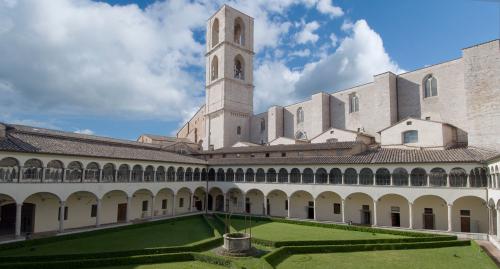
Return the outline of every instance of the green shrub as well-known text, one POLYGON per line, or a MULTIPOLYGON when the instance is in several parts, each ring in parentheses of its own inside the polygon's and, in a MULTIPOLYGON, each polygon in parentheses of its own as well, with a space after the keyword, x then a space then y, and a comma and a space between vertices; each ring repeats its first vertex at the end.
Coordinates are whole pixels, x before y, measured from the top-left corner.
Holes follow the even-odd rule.
POLYGON ((232 261, 231 260, 220 257, 202 254, 200 253, 193 253, 194 260, 195 260, 206 263, 211 264, 227 267, 232 267, 233 265, 232 261))
POLYGON ((344 240, 315 240, 293 241, 282 241, 274 242, 273 247, 291 246, 296 246, 319 245, 347 245, 370 244, 397 243, 427 242, 442 241, 449 241, 456 240, 456 236, 444 236, 442 237, 420 237, 398 238, 372 239, 366 239, 344 240))

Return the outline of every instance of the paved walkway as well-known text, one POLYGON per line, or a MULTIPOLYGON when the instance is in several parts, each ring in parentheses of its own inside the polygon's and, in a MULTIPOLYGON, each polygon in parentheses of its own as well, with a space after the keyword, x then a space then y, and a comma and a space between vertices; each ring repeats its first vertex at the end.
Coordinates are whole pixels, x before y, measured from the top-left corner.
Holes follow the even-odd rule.
POLYGON ((500 266, 500 250, 494 246, 491 242, 484 240, 476 240, 477 244, 488 254, 496 264, 499 268, 500 266))

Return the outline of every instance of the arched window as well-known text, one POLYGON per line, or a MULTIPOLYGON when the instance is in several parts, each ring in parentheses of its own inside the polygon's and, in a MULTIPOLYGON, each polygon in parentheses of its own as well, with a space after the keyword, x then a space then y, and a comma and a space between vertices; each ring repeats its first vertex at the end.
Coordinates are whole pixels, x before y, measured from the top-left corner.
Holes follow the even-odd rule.
POLYGON ((135 165, 132 170, 132 182, 142 182, 143 178, 143 170, 141 165, 135 165))
POLYGON ((296 139, 301 140, 306 140, 307 138, 307 137, 305 133, 301 131, 297 131, 295 135, 296 139))
POLYGON ((217 172, 217 181, 225 181, 225 174, 223 169, 221 168, 219 168, 217 172))
POLYGON ((45 173, 45 181, 52 182, 57 182, 62 181, 63 177, 63 173, 64 169, 63 164, 61 161, 57 160, 51 160, 47 165, 47 167, 45 173))
POLYGON ((302 175, 302 182, 306 184, 310 184, 314 183, 314 173, 312 169, 308 168, 305 168, 302 175))
POLYGON ((259 168, 256 173, 256 182, 265 182, 265 173, 264 169, 260 168, 259 168))
POLYGON ((393 185, 398 186, 408 186, 408 178, 409 176, 407 170, 403 168, 396 168, 393 172, 393 185))
POLYGON ((297 124, 300 124, 304 122, 304 112, 302 107, 299 107, 296 112, 296 118, 297 124))
POLYGON ((163 166, 159 166, 156 171, 156 181, 161 182, 167 181, 166 180, 166 175, 165 168, 163 166))
POLYGON ((437 96, 437 81, 435 77, 432 76, 434 75, 429 75, 425 77, 424 82, 424 98, 435 96, 437 96))
POLYGON ((235 19, 234 26, 234 43, 242 45, 245 45, 245 31, 243 21, 242 19, 238 17, 238 18, 235 19))
POLYGON ((237 135, 241 135, 241 126, 237 126, 237 135))
POLYGON ((212 47, 216 46, 219 42, 219 20, 216 18, 213 23, 212 28, 212 47))
POLYGON ((487 185, 487 179, 486 170, 483 168, 475 168, 473 169, 472 169, 469 176, 470 180, 470 186, 473 187, 486 187, 487 185))
POLYGON ((19 163, 16 159, 8 157, 9 158, 5 158, 0 161, 0 181, 3 182, 12 182, 16 179, 18 178, 18 171, 19 163))
POLYGON ((192 168, 188 167, 186 170, 185 175, 185 181, 192 181, 193 179, 193 177, 192 168))
POLYGON ((234 62, 234 78, 238 79, 243 80, 245 79, 244 72, 244 63, 243 59, 241 55, 239 55, 235 57, 234 62))
POLYGON ((373 185, 373 173, 371 169, 367 168, 363 168, 360 172, 359 176, 360 184, 363 185, 373 185))
POLYGON ((414 130, 408 130, 410 131, 405 131, 402 136, 403 138, 403 144, 412 143, 417 143, 418 141, 418 131, 414 130))
POLYGON ((225 181, 232 182, 234 181, 234 173, 233 169, 229 168, 226 173, 226 176, 225 181))
POLYGON ((286 169, 282 168, 279 170, 278 177, 278 182, 281 183, 288 183, 288 171, 286 169))
POLYGON ((290 182, 293 183, 300 183, 301 181, 301 177, 300 170, 296 168, 294 168, 291 170, 290 177, 290 182))
POLYGON ((322 168, 318 168, 320 169, 317 169, 315 177, 315 183, 320 184, 324 184, 328 183, 328 174, 326 170, 322 168))
POLYGON ((350 113, 351 113, 359 111, 359 98, 356 93, 349 95, 350 101, 349 109, 350 113))
POLYGON ((249 168, 250 169, 247 169, 245 176, 245 181, 248 182, 253 182, 255 180, 254 177, 254 173, 253 169, 249 168))
POLYGON ((379 168, 376 172, 376 185, 390 185, 390 172, 388 169, 384 168, 379 168))
POLYGON ((207 172, 205 168, 203 168, 201 174, 201 181, 208 181, 208 176, 207 172))
POLYGON ((450 186, 453 187, 466 187, 467 185, 467 174, 465 170, 461 168, 453 168, 450 172, 449 176, 450 186))
POLYGON ((426 186, 427 184, 427 177, 426 172, 424 169, 420 168, 416 168, 411 171, 410 179, 411 183, 411 186, 426 186))
POLYGON ((342 184, 342 173, 340 169, 336 168, 332 168, 330 171, 330 184, 342 184))
POLYGON ((350 184, 354 185, 357 184, 357 176, 358 178, 357 171, 353 168, 349 168, 345 170, 344 175, 344 180, 345 184, 350 184))
POLYGON ((214 56, 212 60, 211 69, 211 79, 212 81, 218 78, 218 57, 216 56, 214 56))
POLYGON ((30 159, 24 163, 23 174, 23 179, 30 180, 35 180, 37 181, 42 179, 42 177, 43 165, 41 161, 37 159, 30 159))
POLYGON ((175 181, 175 168, 173 167, 169 167, 167 171, 167 181, 171 182, 174 181, 175 181))
POLYGON ((181 167, 180 166, 177 170, 177 181, 184 181, 184 169, 181 167))
POLYGON ((127 164, 123 164, 119 166, 118 172, 118 176, 117 181, 120 182, 128 182, 130 178, 130 169, 128 165, 127 164))
POLYGON ((86 166, 85 172, 85 176, 84 180, 90 182, 96 182, 99 180, 100 172, 99 165, 93 161, 86 166))
POLYGON ((110 163, 107 163, 107 164, 103 166, 102 179, 103 182, 111 182, 115 181, 115 168, 114 164, 110 163))
POLYGON ((195 168, 194 170, 193 177, 193 181, 200 181, 200 172, 199 168, 195 168))
POLYGON ((83 166, 80 162, 76 161, 74 161, 69 164, 67 169, 66 172, 66 180, 70 182, 78 182, 83 180, 83 166))
POLYGON ((208 175, 208 181, 215 181, 216 174, 214 169, 213 168, 209 170, 208 175))
POLYGON ((235 180, 238 182, 243 182, 244 180, 244 173, 243 169, 239 168, 238 168, 236 172, 236 176, 235 180))
POLYGON ((276 182, 276 173, 275 169, 271 168, 269 170, 268 168, 267 177, 267 182, 271 182, 272 183, 276 182))
POLYGON ((155 174, 154 167, 150 165, 149 166, 148 165, 144 171, 144 178, 143 180, 147 182, 153 182, 155 179, 155 174))
POLYGON ((446 186, 447 184, 447 175, 444 169, 440 168, 434 168, 430 171, 429 178, 429 182, 430 186, 446 186))

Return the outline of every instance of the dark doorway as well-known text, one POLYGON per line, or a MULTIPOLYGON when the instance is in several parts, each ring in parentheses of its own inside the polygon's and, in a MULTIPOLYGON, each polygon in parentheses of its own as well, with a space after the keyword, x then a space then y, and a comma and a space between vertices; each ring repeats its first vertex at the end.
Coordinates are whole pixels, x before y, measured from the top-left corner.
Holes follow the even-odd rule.
POLYGON ((222 212, 224 209, 224 196, 222 195, 217 195, 216 197, 215 210, 218 211, 222 212))
POLYGON ((460 219, 461 227, 461 232, 465 232, 469 233, 470 231, 470 210, 460 210, 460 215, 461 215, 460 219))
POLYGON ((33 233, 34 231, 35 211, 35 204, 29 203, 23 203, 21 213, 21 233, 33 233))
POLYGON ((12 204, 8 204, 1 206, 0 213, 1 211, 0 220, 0 235, 14 234, 15 232, 16 210, 16 204, 14 203, 10 203, 12 204))
POLYGON ((361 224, 366 225, 371 225, 371 212, 369 208, 369 205, 362 205, 361 216, 361 224))
POLYGON ((425 229, 429 229, 434 230, 434 218, 433 209, 431 208, 424 208, 423 221, 423 228, 425 229))
POLYGON ((250 213, 251 212, 251 208, 250 199, 248 198, 246 198, 245 205, 245 211, 246 213, 250 213))
POLYGON ((391 207, 391 225, 394 227, 399 227, 401 226, 400 221, 400 208, 398 207, 391 207))
POLYGON ((270 210, 271 212, 269 199, 267 199, 266 204, 267 202, 266 206, 267 210, 266 214, 269 215, 270 215, 270 210))
POLYGON ((213 199, 212 195, 208 195, 208 203, 207 201, 208 205, 208 210, 211 211, 213 210, 213 199))
POLYGON ((314 202, 311 202, 311 200, 308 204, 307 214, 307 218, 310 219, 314 219, 314 202))
POLYGON ((117 215, 117 222, 126 222, 127 216, 127 203, 120 203, 122 204, 118 204, 117 215))
POLYGON ((200 200, 196 200, 195 203, 195 208, 199 211, 203 210, 202 209, 202 201, 200 200))

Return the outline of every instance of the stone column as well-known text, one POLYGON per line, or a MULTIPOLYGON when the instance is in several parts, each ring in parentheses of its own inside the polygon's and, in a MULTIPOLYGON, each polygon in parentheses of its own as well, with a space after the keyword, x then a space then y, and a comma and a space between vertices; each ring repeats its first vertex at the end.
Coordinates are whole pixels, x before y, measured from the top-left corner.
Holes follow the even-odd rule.
POLYGON ((16 215, 15 232, 15 236, 18 237, 21 235, 21 217, 22 207, 22 203, 16 205, 16 215))
POLYGON ((466 178, 467 176, 466 181, 467 179, 466 187, 469 188, 470 188, 471 184, 470 186, 470 177, 468 173, 467 175, 466 178))
POLYGON ((115 170, 115 174, 114 177, 113 182, 117 182, 118 180, 118 170, 115 170))
POLYGON ((127 203, 126 218, 126 222, 130 222, 131 218, 131 213, 132 201, 133 197, 132 196, 128 196, 127 199, 127 203))
POLYGON ((390 186, 394 186, 393 179, 393 175, 391 172, 390 177, 390 186))
POLYGON ((102 201, 101 199, 97 199, 97 203, 96 220, 96 227, 99 227, 101 224, 101 218, 100 220, 101 215, 102 205, 102 201))
POLYGON ((133 169, 129 170, 129 173, 128 182, 132 182, 132 170, 133 169))
POLYGON ((155 196, 153 195, 150 197, 152 198, 151 207, 151 218, 154 218, 155 206, 155 196))
POLYGON ((175 216, 176 212, 175 213, 176 209, 175 211, 176 203, 176 197, 175 193, 171 196, 173 197, 172 206, 172 216, 175 216))
POLYGON ((447 231, 450 232, 452 231, 452 204, 449 204, 447 205, 448 209, 448 213, 447 211, 448 219, 448 227, 447 231))
POLYGON ((63 232, 64 230, 64 219, 65 205, 65 201, 60 201, 60 205, 59 212, 60 216, 59 221, 59 232, 63 232))
POLYGON ((194 200, 194 194, 195 193, 191 194, 190 199, 190 205, 189 212, 192 212, 193 211, 194 203, 195 205, 194 200))
POLYGON ((99 176, 97 180, 99 181, 97 182, 102 182, 103 173, 103 169, 99 169, 99 176))
POLYGON ((45 182, 45 180, 46 174, 45 176, 46 172, 46 169, 42 167, 41 170, 42 174, 42 178, 41 181, 44 182, 45 182))
POLYGON ((300 183, 303 184, 303 174, 302 173, 298 173, 300 174, 300 183))
POLYGON ((227 193, 224 193, 223 204, 223 212, 227 212, 227 210, 228 202, 226 201, 227 197, 227 193))
POLYGON ((500 209, 496 209, 496 222, 497 220, 496 225, 497 232, 496 230, 497 241, 498 240, 500 240, 500 209))
POLYGON ((377 218, 377 202, 376 199, 373 203, 373 226, 377 226, 378 225, 377 218))
POLYGON ((345 223, 345 199, 341 199, 341 209, 342 223, 345 223))
POLYGON ((63 168, 62 171, 62 182, 65 182, 66 180, 66 169, 63 168))
POLYGON ((341 173, 341 184, 344 185, 345 183, 345 178, 344 173, 341 173))
POLYGON ((429 181, 429 175, 427 174, 425 175, 426 179, 426 186, 429 187, 430 186, 429 181))
POLYGON ((410 229, 414 229, 413 224, 413 217, 412 215, 413 203, 410 202, 409 205, 409 227, 410 229))
MULTIPOLYGON (((267 196, 264 196, 264 214, 262 215, 267 216, 267 196)), ((290 209, 290 205, 289 203, 289 207, 290 209)))
POLYGON ((317 216, 316 203, 316 199, 313 198, 313 209, 314 213, 313 211, 314 215, 313 213, 314 220, 317 220, 317 216))
POLYGON ((291 197, 289 196, 287 196, 287 206, 288 204, 287 213, 287 217, 290 218, 291 218, 291 211, 290 207, 291 205, 290 200, 291 202, 291 197))
POLYGON ((85 179, 86 171, 86 169, 83 169, 82 172, 82 176, 81 181, 82 183, 85 179))
POLYGON ((242 191, 242 213, 247 213, 246 210, 246 193, 243 193, 242 191))

